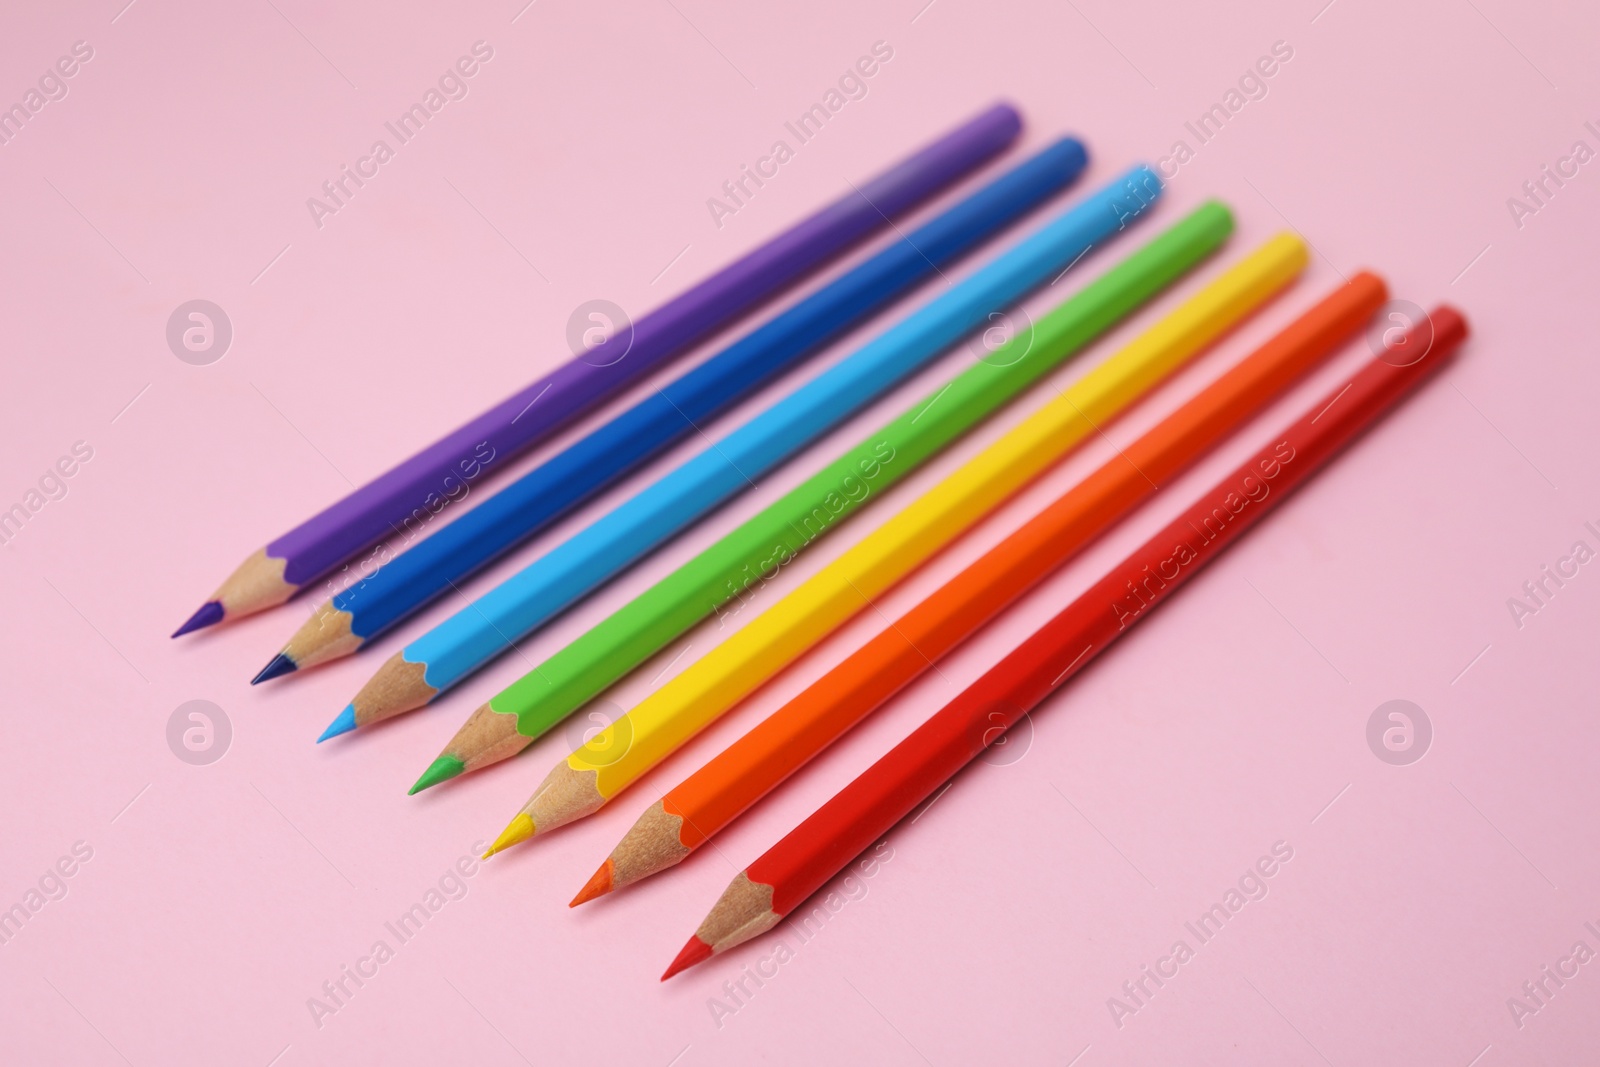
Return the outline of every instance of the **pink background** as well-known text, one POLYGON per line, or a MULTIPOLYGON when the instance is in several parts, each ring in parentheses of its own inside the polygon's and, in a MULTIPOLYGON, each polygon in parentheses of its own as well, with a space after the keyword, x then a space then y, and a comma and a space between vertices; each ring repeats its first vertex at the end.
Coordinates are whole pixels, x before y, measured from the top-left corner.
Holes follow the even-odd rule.
MULTIPOLYGON (((1522 1064, 1587 1062, 1600 1035, 1600 962, 1590 962, 1520 1027, 1506 1001, 1581 940, 1600 951, 1600 866, 1593 847, 1595 643, 1600 577, 1589 565, 1519 629, 1506 602, 1600 521, 1592 348, 1600 164, 1590 164, 1519 228, 1506 201, 1600 122, 1594 15, 1506 0, 1186 4, 724 3, 365 5, 76 2, 10 5, 0 37, 0 101, 16 99, 80 39, 95 55, 0 154, 6 387, 0 397, 0 507, 16 503, 80 439, 95 455, 0 553, 8 772, 0 778, 0 908, 19 901, 80 840, 93 855, 0 951, 0 1059, 7 1063, 1022 1063, 1522 1064), (1085 189, 1138 159, 1153 162, 1277 40, 1294 56, 1172 182, 1160 225, 1210 195, 1236 207, 1240 233, 1220 258, 1053 380, 1067 382, 1262 238, 1293 225, 1318 251, 1301 285, 1110 432, 1122 444, 1359 266, 1383 271, 1398 298, 1458 304, 1476 330, 1459 363, 1035 717, 1031 746, 1016 763, 974 766, 925 814, 888 835, 892 856, 815 937, 739 1003, 722 990, 775 951, 774 935, 662 986, 655 979, 735 872, 1368 353, 1362 342, 682 868, 576 913, 564 904, 647 803, 879 628, 872 617, 838 635, 596 818, 494 861, 320 1027, 306 1003, 377 940, 476 841, 494 835, 570 741, 557 731, 520 759, 414 799, 404 791, 470 709, 528 667, 510 657, 431 710, 336 745, 311 741, 380 661, 457 601, 340 665, 253 690, 246 685, 315 599, 183 642, 166 636, 246 553, 563 358, 568 313, 597 297, 643 312, 997 97, 1025 111, 1025 151, 1071 131, 1091 146, 1085 189), (318 230, 306 202, 480 38, 495 54, 455 101, 318 230), (717 228, 705 202, 881 39, 895 56, 753 202, 717 228), (187 366, 166 348, 167 316, 194 297, 221 304, 236 334, 220 363, 187 366), (1435 737, 1420 763, 1381 763, 1364 740, 1371 711, 1397 697, 1425 708, 1435 737), (1199 947, 1183 930, 1278 840, 1294 855, 1215 941, 1199 947), (167 719, 194 698, 223 707, 234 735, 219 763, 190 767, 168 751, 167 719), (1196 957, 1119 1028, 1106 1002, 1182 937, 1196 957)), ((525 645, 545 657, 972 358, 962 349, 525 645)), ((881 603, 900 612, 1112 452, 1097 442, 881 603)), ((1041 387, 784 573, 789 588, 1053 394, 1041 387)), ((711 646, 707 630, 689 635, 611 694, 625 708, 711 646)), ((697 448, 692 443, 515 556, 495 574, 520 566, 697 448)), ((849 350, 866 329, 718 426, 719 434, 849 350)), ((1028 303, 1037 313, 1085 274, 1028 303)))

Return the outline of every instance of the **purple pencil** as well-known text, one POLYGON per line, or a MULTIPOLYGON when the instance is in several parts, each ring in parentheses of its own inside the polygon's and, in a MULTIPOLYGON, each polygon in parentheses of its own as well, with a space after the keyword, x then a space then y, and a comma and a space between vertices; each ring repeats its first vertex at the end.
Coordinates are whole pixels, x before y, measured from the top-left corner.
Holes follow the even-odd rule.
POLYGON ((423 523, 468 486, 506 470, 516 457, 720 329, 733 322, 980 165, 1014 141, 1021 129, 1020 115, 1010 105, 998 104, 821 210, 632 324, 631 337, 617 336, 626 358, 599 358, 599 352, 587 352, 525 388, 252 554, 172 636, 180 635, 279 605, 377 542, 423 523))

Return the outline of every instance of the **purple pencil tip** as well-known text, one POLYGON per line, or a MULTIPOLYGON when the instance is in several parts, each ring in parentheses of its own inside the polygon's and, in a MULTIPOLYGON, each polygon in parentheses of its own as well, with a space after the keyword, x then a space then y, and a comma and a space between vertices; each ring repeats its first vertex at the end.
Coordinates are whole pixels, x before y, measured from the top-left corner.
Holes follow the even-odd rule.
POLYGON ((295 661, 286 654, 279 653, 253 678, 251 684, 254 685, 295 671, 299 668, 295 661))
POLYGON ((224 609, 218 601, 213 600, 205 603, 181 626, 171 635, 173 639, 197 630, 212 626, 222 621, 224 617, 224 609))

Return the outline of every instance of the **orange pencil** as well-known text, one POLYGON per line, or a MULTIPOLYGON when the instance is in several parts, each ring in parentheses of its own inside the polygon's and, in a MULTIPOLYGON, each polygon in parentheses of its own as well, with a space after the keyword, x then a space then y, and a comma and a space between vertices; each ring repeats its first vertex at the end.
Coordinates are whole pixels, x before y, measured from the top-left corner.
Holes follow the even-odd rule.
POLYGON ((1103 466, 668 793, 644 813, 572 903, 576 905, 675 865, 1010 604, 1262 409, 1363 326, 1386 299, 1386 286, 1376 275, 1362 271, 1103 466))

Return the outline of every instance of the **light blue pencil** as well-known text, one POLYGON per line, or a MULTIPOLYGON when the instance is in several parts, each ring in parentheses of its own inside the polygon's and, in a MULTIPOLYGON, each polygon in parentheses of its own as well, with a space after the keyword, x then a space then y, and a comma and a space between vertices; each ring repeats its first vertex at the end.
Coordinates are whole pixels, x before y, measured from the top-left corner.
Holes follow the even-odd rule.
POLYGON ((1004 308, 1074 264, 1090 249, 1115 237, 1158 200, 1161 185, 1153 171, 1142 165, 1130 169, 737 430, 642 491, 395 654, 373 676, 318 740, 323 740, 422 706, 462 681, 525 636, 708 514, 914 373, 1004 308))

